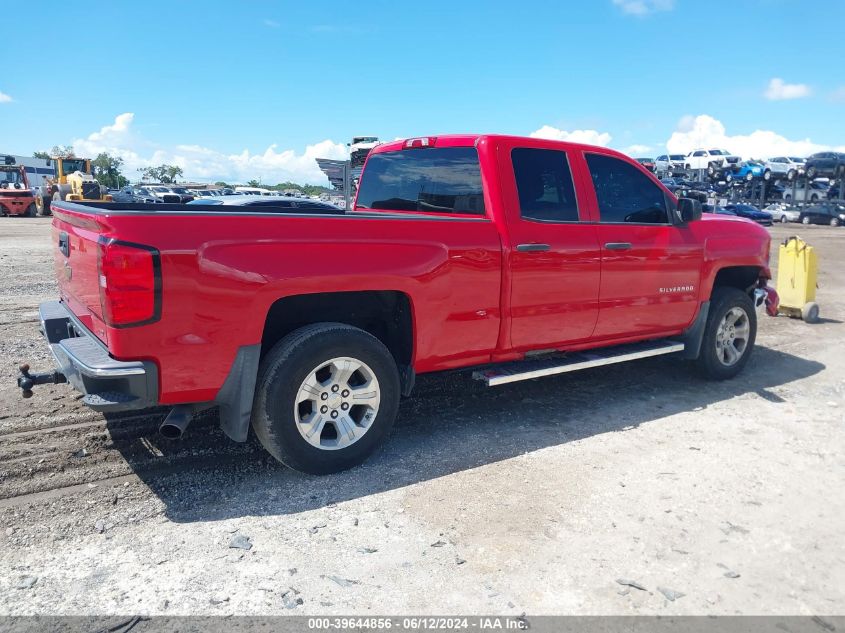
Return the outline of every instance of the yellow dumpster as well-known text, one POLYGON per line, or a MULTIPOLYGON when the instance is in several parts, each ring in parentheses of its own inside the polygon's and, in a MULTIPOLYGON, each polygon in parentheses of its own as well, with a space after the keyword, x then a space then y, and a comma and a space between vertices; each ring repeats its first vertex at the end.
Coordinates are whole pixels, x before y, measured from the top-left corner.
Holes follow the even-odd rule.
POLYGON ((800 318, 809 323, 815 322, 819 315, 819 307, 815 300, 817 284, 817 256, 814 248, 796 235, 785 239, 779 248, 777 283, 777 292, 780 298, 779 311, 791 317, 800 318))

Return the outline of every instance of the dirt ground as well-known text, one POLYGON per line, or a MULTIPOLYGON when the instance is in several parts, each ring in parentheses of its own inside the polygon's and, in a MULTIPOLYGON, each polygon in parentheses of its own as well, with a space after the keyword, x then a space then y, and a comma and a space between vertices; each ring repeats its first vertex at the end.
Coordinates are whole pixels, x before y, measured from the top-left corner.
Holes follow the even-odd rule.
POLYGON ((362 467, 321 479, 291 472, 269 458, 255 441, 237 445, 221 435, 213 411, 193 424, 182 441, 169 442, 156 436, 162 413, 103 417, 84 408, 68 385, 41 388, 25 401, 14 384, 17 364, 25 360, 38 370, 53 367, 35 319, 38 302, 55 298, 48 219, 0 219, 0 614, 405 614, 842 614, 845 610, 845 476, 845 228, 774 226, 773 241, 798 232, 819 250, 821 266, 818 295, 823 320, 814 326, 783 317, 762 319, 755 354, 739 379, 723 383, 704 382, 681 360, 660 358, 489 389, 462 375, 422 377, 414 397, 403 403, 396 429, 386 448, 362 467))

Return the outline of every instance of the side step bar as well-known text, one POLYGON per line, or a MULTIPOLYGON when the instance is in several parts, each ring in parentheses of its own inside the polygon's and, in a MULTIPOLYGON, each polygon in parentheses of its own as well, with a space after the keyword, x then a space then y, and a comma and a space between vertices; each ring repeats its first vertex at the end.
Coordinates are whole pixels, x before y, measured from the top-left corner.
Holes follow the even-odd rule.
POLYGON ((659 340, 618 346, 569 354, 562 358, 558 357, 550 359, 513 362, 474 372, 473 378, 483 381, 489 386, 494 386, 590 368, 683 351, 685 346, 682 342, 667 340, 659 340))

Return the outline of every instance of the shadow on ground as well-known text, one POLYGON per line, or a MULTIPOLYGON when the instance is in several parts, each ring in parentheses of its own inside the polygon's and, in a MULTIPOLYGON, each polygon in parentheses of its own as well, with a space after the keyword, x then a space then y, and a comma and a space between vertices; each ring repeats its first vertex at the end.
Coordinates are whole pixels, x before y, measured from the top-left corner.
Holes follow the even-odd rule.
MULTIPOLYGON (((403 402, 394 432, 385 447, 362 466, 339 474, 319 478, 291 471, 267 456, 253 436, 246 444, 234 444, 218 430, 215 412, 194 423, 180 442, 167 443, 152 436, 114 442, 132 468, 166 506, 166 516, 177 522, 219 520, 242 516, 292 514, 401 487, 511 458, 527 452, 606 433, 621 432, 679 412, 691 411, 748 393, 777 404, 785 401, 770 390, 814 375, 825 369, 824 364, 759 346, 743 374, 727 382, 708 382, 698 377, 690 363, 675 359, 657 358, 487 389, 464 372, 420 377, 414 397, 403 402), (135 444, 154 441, 169 467, 150 469, 148 457, 141 460, 135 444)), ((121 420, 111 419, 108 427, 117 431, 121 420)))

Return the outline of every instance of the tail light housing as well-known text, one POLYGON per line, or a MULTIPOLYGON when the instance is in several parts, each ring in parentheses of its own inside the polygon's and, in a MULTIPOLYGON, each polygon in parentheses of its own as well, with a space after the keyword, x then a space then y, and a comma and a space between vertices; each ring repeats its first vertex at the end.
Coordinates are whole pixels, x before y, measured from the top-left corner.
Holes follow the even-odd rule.
POLYGON ((160 253, 152 247, 111 239, 102 238, 98 244, 98 269, 99 291, 103 319, 107 325, 117 328, 143 325, 155 322, 160 318, 161 304, 161 274, 160 253))

